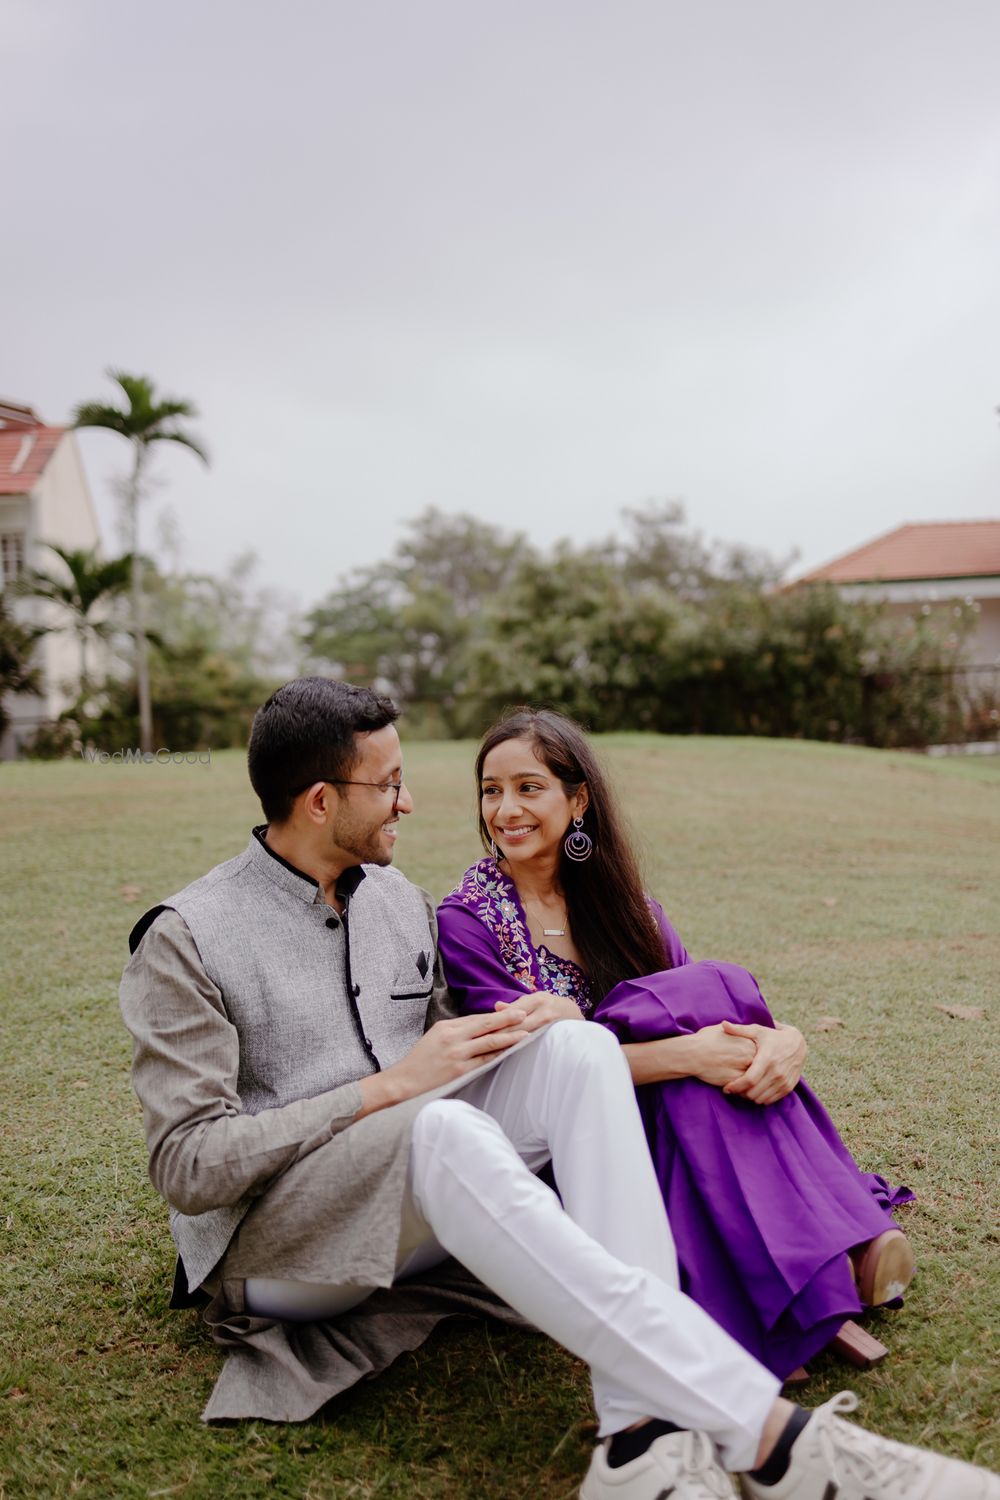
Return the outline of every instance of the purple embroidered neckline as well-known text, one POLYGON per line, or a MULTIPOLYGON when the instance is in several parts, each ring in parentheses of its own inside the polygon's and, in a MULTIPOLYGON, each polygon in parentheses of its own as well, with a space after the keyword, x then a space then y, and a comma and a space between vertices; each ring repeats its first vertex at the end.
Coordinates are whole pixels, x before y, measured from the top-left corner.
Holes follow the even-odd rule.
POLYGON ((453 894, 462 905, 471 908, 496 939, 502 960, 512 977, 532 989, 543 989, 572 998, 586 1015, 592 1008, 589 981, 585 972, 572 960, 553 953, 544 944, 535 949, 530 938, 526 917, 515 884, 488 856, 470 868, 453 894))

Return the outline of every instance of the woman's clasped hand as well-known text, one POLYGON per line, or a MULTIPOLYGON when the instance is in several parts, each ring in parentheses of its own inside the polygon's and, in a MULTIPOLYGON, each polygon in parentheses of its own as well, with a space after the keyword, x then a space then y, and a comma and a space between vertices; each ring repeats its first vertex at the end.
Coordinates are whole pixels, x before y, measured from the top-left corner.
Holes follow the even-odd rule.
POLYGON ((781 1100, 798 1085, 807 1051, 806 1039, 797 1027, 777 1022, 770 1028, 758 1024, 742 1025, 724 1020, 721 1024, 725 1035, 733 1040, 749 1041, 755 1046, 755 1055, 740 1076, 725 1084, 724 1093, 745 1097, 756 1104, 769 1105, 781 1100))

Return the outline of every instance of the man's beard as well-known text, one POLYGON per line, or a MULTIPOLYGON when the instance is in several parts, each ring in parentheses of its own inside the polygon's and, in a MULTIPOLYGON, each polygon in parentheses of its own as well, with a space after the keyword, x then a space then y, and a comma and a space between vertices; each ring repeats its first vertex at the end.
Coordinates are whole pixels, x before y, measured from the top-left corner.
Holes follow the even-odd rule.
POLYGON ((379 825, 374 829, 369 825, 363 827, 345 820, 344 824, 340 826, 335 825, 331 831, 333 839, 338 847, 354 856, 360 864, 365 863, 381 866, 391 865, 393 858, 393 849, 383 841, 380 836, 385 825, 379 825))

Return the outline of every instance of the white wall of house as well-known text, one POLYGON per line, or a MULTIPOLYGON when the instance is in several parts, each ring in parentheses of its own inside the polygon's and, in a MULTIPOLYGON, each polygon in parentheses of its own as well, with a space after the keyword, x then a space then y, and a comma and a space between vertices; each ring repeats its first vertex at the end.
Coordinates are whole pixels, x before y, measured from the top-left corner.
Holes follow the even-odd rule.
MULTIPOLYGON (((25 568, 40 568, 57 575, 63 565, 43 544, 52 541, 65 548, 101 548, 97 517, 85 476, 74 432, 65 432, 29 495, 0 496, 0 535, 23 535, 25 568)), ((75 634, 70 628, 58 628, 42 637, 36 648, 36 660, 42 672, 42 692, 37 695, 7 695, 4 706, 10 721, 0 740, 0 760, 17 755, 21 746, 40 726, 55 719, 76 697, 79 680, 79 650, 75 634)), ((16 618, 26 622, 63 627, 64 614, 45 600, 19 599, 9 606, 16 618)))
MULTIPOLYGON (((100 539, 96 514, 83 471, 75 434, 67 432, 46 467, 33 492, 35 543, 31 565, 58 574, 62 568, 61 560, 40 544, 53 541, 67 550, 76 548, 99 549, 100 539)), ((74 701, 79 687, 79 649, 75 633, 70 629, 63 628, 46 635, 41 643, 47 702, 53 717, 74 701)), ((47 623, 60 625, 66 620, 64 613, 43 601, 37 601, 48 613, 47 623)))
POLYGON ((976 660, 985 665, 989 663, 1000 669, 1000 597, 979 600, 980 610, 976 630, 976 660))
POLYGON ((968 666, 1000 668, 1000 578, 967 578, 848 584, 838 584, 838 591, 850 600, 885 600, 895 614, 912 615, 927 607, 941 610, 952 604, 975 604, 977 611, 976 622, 965 644, 963 659, 968 666))
POLYGON ((63 436, 33 490, 39 539, 56 542, 66 548, 92 548, 100 550, 100 536, 97 517, 84 472, 76 434, 69 430, 63 436))

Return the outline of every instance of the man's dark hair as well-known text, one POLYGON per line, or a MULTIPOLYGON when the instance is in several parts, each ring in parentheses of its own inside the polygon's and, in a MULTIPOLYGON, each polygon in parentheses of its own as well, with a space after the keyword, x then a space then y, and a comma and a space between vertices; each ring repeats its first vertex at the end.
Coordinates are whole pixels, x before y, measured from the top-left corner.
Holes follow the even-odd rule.
POLYGON ((392 702, 368 689, 332 679, 312 676, 295 679, 278 688, 254 716, 248 749, 248 775, 269 823, 282 824, 291 816, 295 796, 316 781, 348 779, 359 754, 354 735, 378 730, 396 721, 399 711, 392 702))

